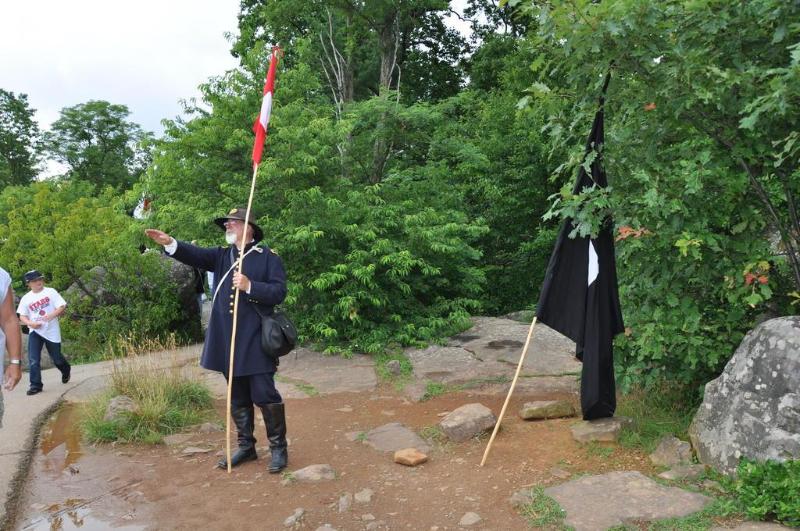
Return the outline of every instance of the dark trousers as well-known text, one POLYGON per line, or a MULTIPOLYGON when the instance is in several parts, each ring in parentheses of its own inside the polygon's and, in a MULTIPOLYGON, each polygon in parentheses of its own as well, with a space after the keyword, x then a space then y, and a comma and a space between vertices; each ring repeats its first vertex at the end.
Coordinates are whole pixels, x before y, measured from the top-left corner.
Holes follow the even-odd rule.
POLYGON ((28 351, 29 365, 30 387, 41 390, 44 387, 41 379, 41 356, 42 348, 46 345, 48 353, 56 367, 63 373, 69 369, 70 365, 61 353, 61 343, 52 342, 37 334, 35 331, 31 330, 28 337, 28 351))
POLYGON ((232 387, 231 402, 232 408, 241 407, 249 407, 254 404, 258 407, 262 407, 268 404, 282 402, 282 398, 275 386, 274 377, 275 372, 271 372, 238 377, 234 377, 232 387))

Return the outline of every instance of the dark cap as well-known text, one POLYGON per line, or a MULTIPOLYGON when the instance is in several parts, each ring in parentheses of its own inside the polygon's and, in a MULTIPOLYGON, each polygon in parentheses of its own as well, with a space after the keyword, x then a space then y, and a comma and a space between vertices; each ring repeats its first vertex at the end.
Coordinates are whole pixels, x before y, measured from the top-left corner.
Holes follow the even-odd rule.
POLYGON ((26 272, 24 275, 24 279, 25 283, 44 278, 42 274, 37 270, 33 270, 26 272))
MULTIPOLYGON (((232 208, 224 217, 215 218, 214 223, 224 230, 225 229, 224 224, 226 220, 236 220, 245 221, 246 211, 245 207, 232 208)), ((255 223, 251 221, 257 217, 255 213, 251 210, 249 224, 253 229, 254 232, 253 237, 255 241, 261 241, 263 238, 263 230, 255 223)))

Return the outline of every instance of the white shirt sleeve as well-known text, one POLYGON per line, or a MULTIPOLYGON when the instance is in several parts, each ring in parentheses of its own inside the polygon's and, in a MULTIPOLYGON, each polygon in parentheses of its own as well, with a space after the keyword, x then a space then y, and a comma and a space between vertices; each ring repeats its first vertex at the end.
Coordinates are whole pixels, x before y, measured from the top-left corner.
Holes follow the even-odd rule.
POLYGON ((60 293, 55 290, 53 290, 53 295, 52 293, 53 298, 52 303, 54 304, 55 308, 58 308, 62 306, 66 306, 66 302, 60 294, 60 293))
POLYGON ((164 246, 164 250, 168 255, 172 255, 176 252, 177 248, 177 240, 173 238, 172 237, 172 241, 168 244, 164 246))

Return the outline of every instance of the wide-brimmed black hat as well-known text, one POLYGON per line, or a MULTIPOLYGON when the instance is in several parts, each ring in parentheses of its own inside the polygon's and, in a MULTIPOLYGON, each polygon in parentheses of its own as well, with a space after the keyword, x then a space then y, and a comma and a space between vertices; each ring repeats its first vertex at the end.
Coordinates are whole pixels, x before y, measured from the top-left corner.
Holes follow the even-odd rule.
MULTIPOLYGON (((230 210, 225 216, 217 218, 213 222, 224 230, 225 230, 224 222, 228 220, 236 220, 245 221, 246 212, 246 208, 242 207, 238 207, 230 210)), ((251 209, 249 225, 253 227, 254 232, 253 237, 255 241, 259 241, 263 239, 263 230, 255 223, 251 221, 257 217, 251 209)))
POLYGON ((24 279, 25 283, 44 278, 44 276, 37 270, 33 270, 26 272, 24 275, 24 279))

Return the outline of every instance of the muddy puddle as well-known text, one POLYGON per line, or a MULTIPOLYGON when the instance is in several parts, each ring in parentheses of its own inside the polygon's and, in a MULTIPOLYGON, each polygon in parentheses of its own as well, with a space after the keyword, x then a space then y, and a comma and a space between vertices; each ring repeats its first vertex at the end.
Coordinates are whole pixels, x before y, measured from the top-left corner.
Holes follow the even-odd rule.
POLYGON ((115 529, 126 531, 138 531, 147 528, 131 521, 137 516, 136 500, 143 498, 143 494, 136 489, 142 482, 129 474, 122 474, 130 465, 120 463, 118 458, 114 464, 107 462, 112 457, 95 455, 94 449, 82 441, 80 427, 80 405, 66 404, 58 410, 42 428, 39 446, 36 451, 21 503, 19 515, 14 530, 55 531, 79 530, 84 531, 115 529), (110 475, 108 470, 112 470, 118 475, 110 475))

